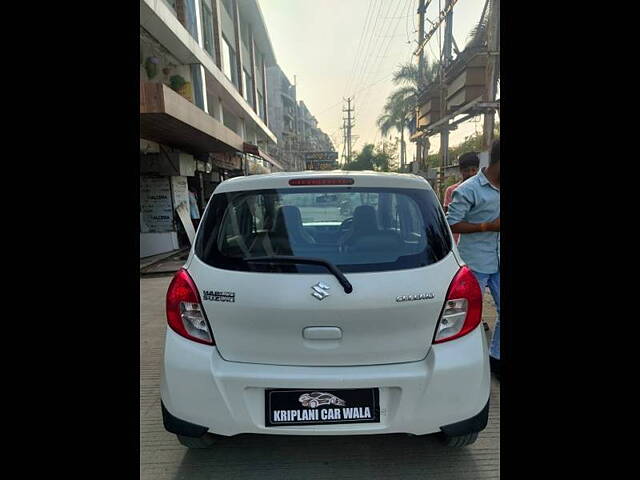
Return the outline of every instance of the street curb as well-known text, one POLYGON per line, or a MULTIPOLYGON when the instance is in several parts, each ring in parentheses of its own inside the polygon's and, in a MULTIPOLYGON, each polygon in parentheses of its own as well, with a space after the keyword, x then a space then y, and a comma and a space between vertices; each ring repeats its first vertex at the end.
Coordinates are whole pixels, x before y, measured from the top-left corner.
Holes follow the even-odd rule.
POLYGON ((149 263, 141 264, 139 268, 141 274, 148 268, 154 265, 167 259, 189 250, 191 248, 185 247, 183 248, 162 254, 157 258, 149 263))

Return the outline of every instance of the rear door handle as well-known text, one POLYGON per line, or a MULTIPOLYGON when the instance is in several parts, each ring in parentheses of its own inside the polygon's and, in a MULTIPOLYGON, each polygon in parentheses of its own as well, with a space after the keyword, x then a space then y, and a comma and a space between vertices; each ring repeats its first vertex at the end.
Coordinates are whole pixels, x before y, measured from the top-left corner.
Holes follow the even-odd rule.
POLYGON ((303 329, 302 335, 305 339, 312 340, 336 340, 342 338, 342 332, 341 328, 337 327, 307 327, 303 329))

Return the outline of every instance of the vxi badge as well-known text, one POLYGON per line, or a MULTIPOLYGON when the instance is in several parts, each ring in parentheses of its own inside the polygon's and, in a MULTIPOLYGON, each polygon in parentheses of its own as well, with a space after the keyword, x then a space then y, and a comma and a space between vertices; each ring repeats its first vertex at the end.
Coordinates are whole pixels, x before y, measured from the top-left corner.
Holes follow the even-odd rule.
POLYGON ((396 302, 414 301, 432 299, 436 296, 432 293, 423 293, 421 294, 409 295, 405 295, 397 296, 396 298, 396 302))

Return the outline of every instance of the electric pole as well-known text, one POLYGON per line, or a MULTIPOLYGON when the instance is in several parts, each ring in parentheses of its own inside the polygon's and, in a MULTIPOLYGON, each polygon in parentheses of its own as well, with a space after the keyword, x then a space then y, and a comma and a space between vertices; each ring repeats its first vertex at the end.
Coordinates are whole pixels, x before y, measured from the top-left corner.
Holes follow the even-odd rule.
POLYGON ((294 143, 294 160, 296 167, 297 171, 303 170, 302 165, 303 161, 301 152, 302 148, 302 143, 300 137, 300 125, 298 113, 299 113, 299 106, 297 98, 297 78, 294 74, 294 97, 295 101, 294 112, 294 143))
MULTIPOLYGON (((425 0, 420 0, 418 9, 419 19, 419 38, 421 43, 425 34, 424 30, 426 5, 425 0)), ((425 64, 424 57, 424 50, 420 54, 418 61, 419 78, 418 85, 418 92, 421 93, 424 88, 424 68, 425 64)), ((416 143, 417 148, 416 151, 416 159, 418 163, 418 167, 422 170, 423 158, 423 150, 425 142, 422 138, 419 138, 416 143)), ((419 108, 416 106, 416 128, 418 123, 419 113, 419 108)), ((426 158, 426 151, 424 155, 426 158)))
MULTIPOLYGON (((448 8, 452 0, 446 0, 445 12, 448 10, 445 19, 443 46, 440 63, 440 70, 441 108, 441 115, 445 120, 448 114, 447 109, 447 88, 445 80, 445 72, 447 68, 452 60, 451 49, 452 51, 452 20, 453 22, 452 9, 448 8)), ((440 199, 444 199, 444 178, 445 168, 449 162, 448 156, 449 136, 449 121, 446 119, 441 127, 440 136, 440 156, 441 162, 439 188, 440 199)))
POLYGON ((342 162, 343 166, 347 166, 346 153, 345 155, 346 150, 346 146, 347 142, 346 137, 347 139, 346 132, 346 123, 344 119, 343 120, 343 125, 341 128, 343 132, 342 153, 342 162))
POLYGON ((345 131, 345 135, 347 154, 347 164, 351 161, 352 149, 352 137, 351 130, 354 126, 353 122, 356 118, 351 115, 354 111, 351 107, 351 97, 346 99, 348 106, 346 110, 343 107, 343 112, 347 113, 347 118, 342 120, 346 122, 344 125, 345 131))
MULTIPOLYGON (((499 26, 500 20, 500 0, 494 0, 489 3, 489 13, 487 33, 487 46, 488 52, 486 75, 486 101, 491 103, 495 102, 497 86, 497 81, 499 74, 499 53, 500 49, 499 34, 500 30, 499 26)), ((491 108, 484 114, 483 135, 483 145, 486 151, 490 149, 493 139, 495 115, 495 110, 491 108)))

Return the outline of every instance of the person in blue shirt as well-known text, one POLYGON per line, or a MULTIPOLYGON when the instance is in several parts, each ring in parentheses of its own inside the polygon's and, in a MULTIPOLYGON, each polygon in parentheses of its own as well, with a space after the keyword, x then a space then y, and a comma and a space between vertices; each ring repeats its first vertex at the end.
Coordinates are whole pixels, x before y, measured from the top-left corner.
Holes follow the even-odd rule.
POLYGON ((492 369, 499 379, 500 361, 500 168, 500 142, 497 138, 492 145, 490 154, 489 165, 457 187, 447 210, 447 220, 453 233, 461 233, 458 248, 461 257, 477 278, 483 293, 488 285, 494 300, 498 314, 490 346, 490 360, 492 369))

